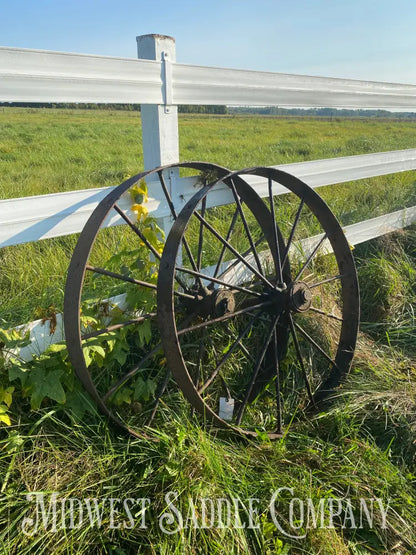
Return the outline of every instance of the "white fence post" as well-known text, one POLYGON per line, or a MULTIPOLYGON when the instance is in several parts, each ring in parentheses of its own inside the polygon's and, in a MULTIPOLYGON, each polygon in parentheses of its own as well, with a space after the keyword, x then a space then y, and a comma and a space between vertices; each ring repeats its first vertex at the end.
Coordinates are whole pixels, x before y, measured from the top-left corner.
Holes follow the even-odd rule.
MULTIPOLYGON (((150 34, 136 37, 139 58, 161 61, 161 68, 162 90, 164 101, 164 105, 141 105, 142 137, 143 144, 144 166, 145 170, 149 170, 159 166, 179 162, 178 108, 172 104, 172 78, 171 63, 176 61, 176 50, 175 39, 171 37, 157 34, 150 34)), ((169 175, 168 184, 171 196, 176 197, 174 182, 178 183, 179 170, 171 170, 169 175)), ((162 225, 167 235, 172 223, 171 217, 163 219, 162 225)))
POLYGON ((162 76, 164 105, 142 105, 141 110, 143 145, 145 171, 161 165, 179 162, 178 121, 178 115, 177 106, 172 106, 171 62, 176 62, 176 51, 174 38, 161 35, 152 34, 137 37, 138 57, 142 59, 150 59, 162 62, 162 76))

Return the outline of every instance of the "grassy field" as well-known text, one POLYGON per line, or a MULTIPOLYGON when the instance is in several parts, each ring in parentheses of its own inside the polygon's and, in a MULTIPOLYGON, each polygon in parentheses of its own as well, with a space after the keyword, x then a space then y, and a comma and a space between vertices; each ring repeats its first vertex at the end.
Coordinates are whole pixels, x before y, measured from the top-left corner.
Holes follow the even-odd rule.
MULTIPOLYGON (((139 172, 143 167, 140 114, 136 112, 109 111, 0 108, 0 160, 2 171, 0 187, 0 198, 10 198, 111 185, 121 182, 126 176, 139 172)), ((409 148, 414 147, 416 122, 407 121, 335 119, 331 121, 269 118, 246 116, 206 116, 180 114, 180 160, 199 160, 211 162, 235 169, 257 165, 268 165, 409 148)))
MULTIPOLYGON (((225 553, 270 555, 313 554, 327 555, 412 554, 416 552, 416 316, 416 229, 407 230, 355 248, 362 296, 362 329, 351 375, 330 406, 308 420, 297 414, 282 440, 272 442, 260 435, 257 440, 247 441, 206 431, 186 403, 179 402, 176 410, 162 411, 163 425, 152 431, 153 440, 127 438, 106 423, 86 399, 81 400, 89 409, 81 422, 69 405, 45 399, 38 409, 30 406, 30 392, 15 379, 10 426, 0 428, 0 546, 3 553, 205 554, 225 553), (282 532, 290 529, 289 495, 282 496, 277 512, 282 531, 274 524, 269 507, 273 492, 282 487, 293 488, 293 497, 318 505, 322 499, 350 499, 356 519, 361 499, 379 499, 388 509, 386 523, 376 510, 373 524, 353 528, 339 518, 323 527, 307 526, 297 507, 294 539, 282 532), (104 515, 102 526, 64 526, 58 518, 58 529, 25 534, 21 527, 25 518, 34 518, 34 503, 27 500, 28 493, 43 492, 46 505, 54 491, 62 497, 97 498, 104 515), (160 518, 173 510, 165 495, 177 491, 174 504, 186 521, 191 502, 206 498, 240 498, 238 516, 245 525, 198 527, 191 520, 177 531, 178 517, 174 512, 168 534, 162 531, 160 518), (150 499, 145 528, 117 526, 125 512, 113 521, 105 501, 109 498, 150 499), (249 498, 258 498, 256 526, 249 527, 249 498)), ((1 199, 114 184, 142 169, 139 113, 124 112, 4 109, 0 114, 1 199)), ((202 159, 234 168, 281 163, 414 147, 415 122, 333 120, 329 121, 248 117, 180 116, 181 160, 202 159)), ((66 267, 77 239, 73 236, 1 249, 0 314, 3 328, 44 315, 51 305, 61 310, 66 267)), ((344 225, 416 203, 416 181, 412 171, 324 188, 320 192, 344 225)), ((6 381, 13 376, 0 356, 0 404, 7 401, 6 381)), ((43 362, 50 377, 60 352, 43 362)), ((133 515, 137 524, 143 515, 137 506, 133 515)))
MULTIPOLYGON (((13 109, 0 110, 0 198, 11 198, 117 184, 142 170, 141 131, 140 116, 137 112, 13 109)), ((328 121, 250 117, 210 117, 181 115, 180 120, 180 160, 199 160, 212 162, 234 169, 256 165, 269 165, 414 147, 416 122, 334 120, 328 121)), ((15 326, 30 320, 52 305, 58 310, 62 310, 64 278, 76 238, 72 236, 2 249, 0 253, 0 321, 15 326)), ((320 192, 344 225, 416 204, 416 191, 413 174, 407 172, 324 188, 320 192)))

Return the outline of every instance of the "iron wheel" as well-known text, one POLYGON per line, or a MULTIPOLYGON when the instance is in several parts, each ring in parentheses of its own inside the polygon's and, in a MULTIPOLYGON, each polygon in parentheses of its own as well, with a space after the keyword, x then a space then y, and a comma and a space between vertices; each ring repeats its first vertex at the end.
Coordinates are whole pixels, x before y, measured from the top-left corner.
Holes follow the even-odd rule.
POLYGON ((299 179, 280 170, 260 167, 240 171, 202 187, 181 211, 169 234, 161 260, 158 281, 158 321, 163 346, 171 371, 185 396, 207 421, 218 427, 232 429, 249 436, 265 433, 271 438, 280 437, 285 426, 298 415, 306 415, 306 409, 317 405, 336 390, 349 371, 355 347, 359 320, 359 296, 357 275, 351 249, 335 216, 319 195, 299 179), (234 200, 234 206, 221 209, 208 207, 214 205, 209 199, 225 182, 234 200), (193 290, 198 297, 191 303, 175 294, 182 289, 177 279, 186 280, 188 291, 193 290), (259 177, 264 178, 265 202, 246 182, 259 177), (197 263, 197 271, 192 269, 190 259, 180 246, 185 238, 192 246, 192 254, 197 263), (288 193, 277 197, 276 193, 288 193))

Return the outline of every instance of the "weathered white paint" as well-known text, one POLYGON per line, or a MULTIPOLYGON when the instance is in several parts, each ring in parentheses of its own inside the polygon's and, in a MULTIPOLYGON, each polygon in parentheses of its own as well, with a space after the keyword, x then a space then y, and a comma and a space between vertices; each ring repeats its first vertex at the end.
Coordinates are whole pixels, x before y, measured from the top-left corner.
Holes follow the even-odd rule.
MULTIPOLYGON (((63 316, 61 313, 56 314, 56 326, 51 327, 51 320, 47 319, 46 320, 40 319, 14 328, 19 331, 24 335, 29 332, 29 344, 21 349, 18 354, 23 360, 27 361, 31 360, 33 356, 37 356, 41 354, 51 345, 65 340, 63 321, 63 316)), ((123 310, 126 308, 125 293, 109 299, 111 304, 123 310)))
POLYGON ((391 232, 400 230, 413 224, 416 222, 416 206, 413 206, 371 219, 347 226, 343 229, 348 240, 353 246, 361 243, 384 235, 391 232))
POLYGON ((231 69, 175 64, 173 68, 174 102, 180 104, 206 104, 243 106, 247 105, 291 107, 316 107, 394 109, 416 111, 416 85, 412 85, 298 75, 231 69))

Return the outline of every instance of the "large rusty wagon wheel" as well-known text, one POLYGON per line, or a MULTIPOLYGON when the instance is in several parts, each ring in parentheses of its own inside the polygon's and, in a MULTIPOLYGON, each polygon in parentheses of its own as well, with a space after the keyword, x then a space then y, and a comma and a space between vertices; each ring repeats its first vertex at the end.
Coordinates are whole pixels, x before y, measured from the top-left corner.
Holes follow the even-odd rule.
POLYGON ((280 436, 285 425, 335 391, 349 371, 355 347, 359 320, 359 294, 357 276, 350 247, 336 218, 318 194, 297 178, 276 169, 252 168, 231 174, 221 182, 215 180, 199 190, 182 210, 169 233, 161 260, 158 281, 158 319, 164 351, 170 368, 185 396, 207 421, 219 427, 231 428, 247 435, 266 433, 272 438, 280 436), (235 205, 222 209, 208 207, 216 204, 210 200, 224 184, 235 205), (245 181, 262 177, 266 201, 262 200, 245 181), (191 246, 191 257, 181 248, 185 239, 191 246), (179 295, 181 291, 194 292, 194 300, 179 295), (288 193, 274 198, 275 193, 288 193))
MULTIPOLYGON (((174 205, 169 189, 169 178, 172 172, 187 169, 199 175, 201 185, 228 174, 229 170, 216 165, 202 162, 190 162, 162 167, 135 175, 111 191, 96 207, 80 235, 69 266, 65 292, 64 309, 65 333, 70 360, 80 381, 95 401, 102 412, 123 428, 137 436, 143 436, 143 426, 152 422, 163 394, 170 382, 170 373, 163 352, 156 320, 156 284, 163 245, 163 239, 154 219, 143 217, 146 183, 149 183, 149 203, 155 203, 175 220, 180 207, 174 205), (126 339, 127 334, 129 339, 130 350, 119 351, 120 339, 126 339), (109 223, 121 223, 127 225, 107 227, 109 223)), ((192 303, 196 296, 178 275, 178 287, 172 295, 192 303)), ((193 268, 197 271, 197 262, 193 258, 188 240, 184 238, 178 243, 193 268)), ((182 325, 187 326, 188 316, 182 325)))

